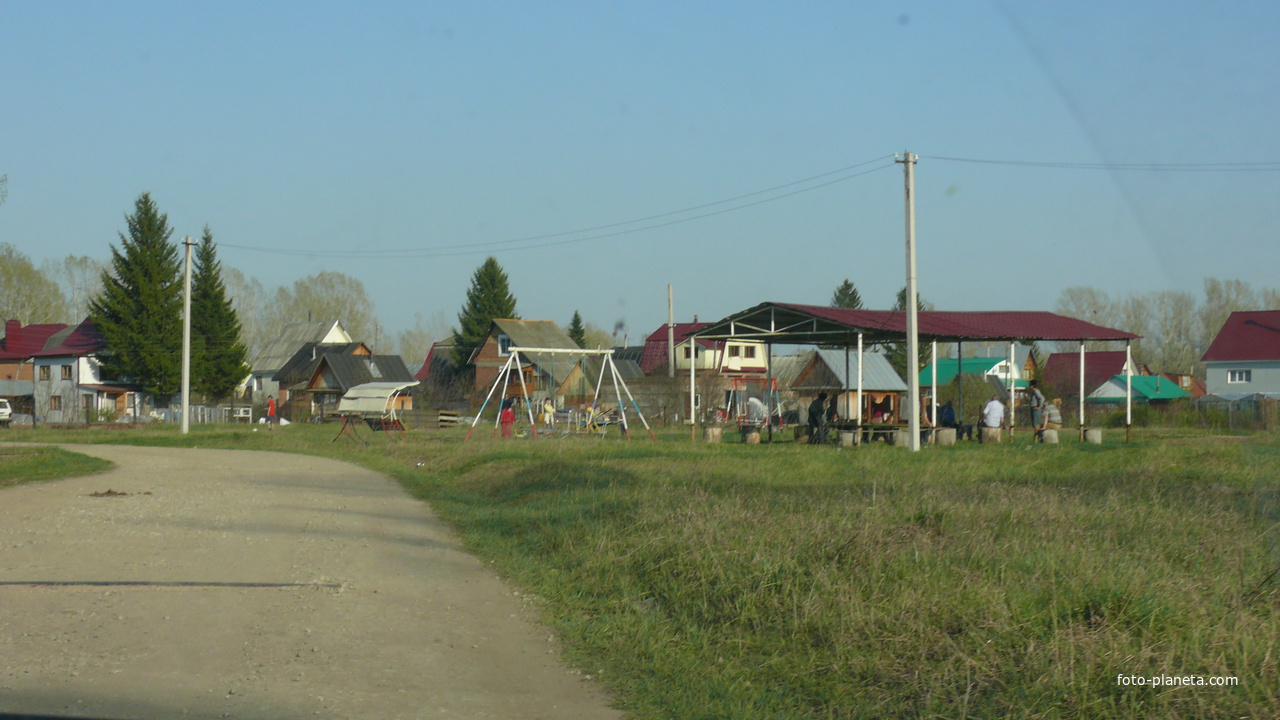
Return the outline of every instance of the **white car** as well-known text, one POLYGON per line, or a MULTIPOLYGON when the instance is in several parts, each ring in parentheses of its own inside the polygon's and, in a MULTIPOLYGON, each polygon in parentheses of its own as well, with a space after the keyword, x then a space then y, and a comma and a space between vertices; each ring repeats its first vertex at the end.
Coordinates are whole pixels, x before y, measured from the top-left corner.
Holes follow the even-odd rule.
POLYGON ((8 428, 12 416, 12 412, 10 404, 8 400, 0 398, 0 428, 8 428))

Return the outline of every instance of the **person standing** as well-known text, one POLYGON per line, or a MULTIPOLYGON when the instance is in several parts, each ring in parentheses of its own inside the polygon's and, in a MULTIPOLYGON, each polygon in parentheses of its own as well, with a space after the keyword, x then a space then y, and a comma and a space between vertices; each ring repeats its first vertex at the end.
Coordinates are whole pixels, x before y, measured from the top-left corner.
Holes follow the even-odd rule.
POLYGON ((552 399, 549 397, 545 400, 543 410, 544 420, 544 424, 547 429, 554 429, 555 425, 555 415, 556 409, 552 399))
POLYGON ((825 440, 825 418, 827 393, 821 392, 815 400, 809 405, 807 418, 809 433, 809 444, 822 444, 825 440))
POLYGON ((501 427, 502 438, 513 438, 514 434, 515 414, 510 400, 504 402, 500 413, 499 420, 501 427))
POLYGON ((274 396, 268 396, 267 407, 267 420, 268 430, 274 430, 276 422, 277 408, 276 402, 274 396))
POLYGON ((1028 402, 1031 412, 1031 424, 1033 428, 1040 429, 1044 422, 1044 418, 1046 401, 1045 397, 1038 387, 1038 381, 1033 379, 1029 383, 1029 395, 1028 402))

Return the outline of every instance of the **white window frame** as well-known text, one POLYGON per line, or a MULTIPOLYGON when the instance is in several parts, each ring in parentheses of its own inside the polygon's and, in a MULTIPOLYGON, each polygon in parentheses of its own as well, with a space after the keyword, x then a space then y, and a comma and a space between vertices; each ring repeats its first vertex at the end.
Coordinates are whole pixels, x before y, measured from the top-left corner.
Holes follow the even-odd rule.
POLYGON ((507 334, 500 334, 497 336, 498 348, 498 355, 504 357, 510 355, 511 340, 507 334))
POLYGON ((1228 384, 1246 384, 1251 383, 1251 369, 1227 369, 1227 380, 1228 384))

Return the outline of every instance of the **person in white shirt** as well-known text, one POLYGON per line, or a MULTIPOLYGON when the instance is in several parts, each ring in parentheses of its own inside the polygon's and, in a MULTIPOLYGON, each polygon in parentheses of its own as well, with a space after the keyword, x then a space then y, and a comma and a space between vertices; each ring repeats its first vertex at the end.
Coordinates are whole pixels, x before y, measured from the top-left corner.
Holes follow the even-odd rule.
POLYGON ((998 395, 993 395, 991 399, 984 407, 982 411, 982 421, 984 426, 990 428, 998 428, 1002 427, 1004 416, 1004 406, 1000 401, 998 395))

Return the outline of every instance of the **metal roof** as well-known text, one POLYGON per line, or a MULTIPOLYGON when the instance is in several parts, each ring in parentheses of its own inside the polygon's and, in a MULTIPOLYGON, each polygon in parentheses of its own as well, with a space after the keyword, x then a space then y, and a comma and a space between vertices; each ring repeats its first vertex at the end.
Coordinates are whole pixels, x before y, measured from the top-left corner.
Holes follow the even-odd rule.
POLYGON ((358 385, 348 389, 339 402, 338 413, 382 413, 387 411, 391 398, 402 390, 418 385, 416 380, 406 382, 371 382, 358 385))
MULTIPOLYGON (((862 356, 863 360, 863 377, 862 386, 865 391, 891 391, 904 392, 908 389, 906 384, 882 354, 875 352, 864 352, 862 356)), ((818 349, 815 354, 814 363, 819 362, 826 366, 837 383, 836 390, 855 390, 857 386, 857 352, 849 353, 849 373, 846 377, 845 351, 841 349, 818 349)), ((796 389, 832 389, 832 386, 811 375, 802 383, 798 382, 792 385, 796 389)))
POLYGON ((520 351, 521 361, 530 362, 549 375, 557 386, 562 383, 576 364, 578 358, 573 356, 568 357, 554 353, 526 353, 520 348, 535 348, 581 350, 575 342, 553 321, 537 320, 493 319, 493 325, 510 339, 511 346, 520 351))
MULTIPOLYGON (((753 339, 776 343, 854 345, 861 333, 864 343, 902 342, 906 331, 906 313, 898 311, 860 310, 770 302, 765 302, 727 317, 699 331, 698 338, 753 339)), ((921 339, 942 341, 1095 340, 1138 340, 1138 335, 1047 312, 1032 311, 959 312, 943 311, 921 311, 918 315, 918 334, 921 339)))
POLYGON ((75 327, 67 327, 50 336, 46 342, 43 350, 30 354, 33 357, 87 356, 105 348, 108 344, 91 320, 87 319, 75 327))
POLYGON ((340 326, 337 320, 313 322, 298 322, 286 324, 277 338, 265 346, 254 359, 251 365, 254 374, 274 373, 282 369, 307 342, 322 343, 336 330, 342 342, 350 342, 351 338, 340 326))
POLYGON ((1229 362, 1252 361, 1280 361, 1280 311, 1268 311, 1244 311, 1231 313, 1201 359, 1205 362, 1224 361, 1229 362))
MULTIPOLYGON (((1189 398, 1190 394, 1175 382, 1157 375, 1145 376, 1134 375, 1130 377, 1132 384, 1133 395, 1136 400, 1167 400, 1189 398)), ((1123 401, 1126 394, 1126 375, 1115 375, 1087 395, 1090 400, 1099 401, 1109 399, 1123 401)))

